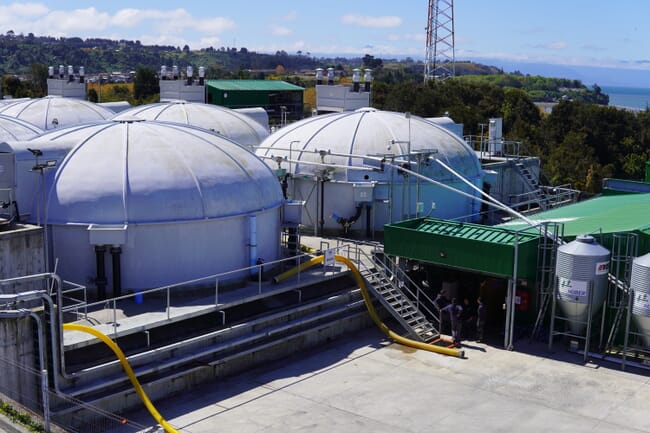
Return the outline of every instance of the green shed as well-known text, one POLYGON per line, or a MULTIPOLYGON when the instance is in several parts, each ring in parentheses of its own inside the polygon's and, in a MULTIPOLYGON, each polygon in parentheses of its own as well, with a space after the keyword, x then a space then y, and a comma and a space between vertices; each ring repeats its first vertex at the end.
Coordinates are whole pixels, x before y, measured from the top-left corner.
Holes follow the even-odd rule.
POLYGON ((284 81, 276 80, 207 80, 207 103, 223 106, 234 109, 240 108, 263 107, 267 112, 270 119, 280 123, 290 120, 295 120, 303 118, 303 110, 304 88, 284 81))

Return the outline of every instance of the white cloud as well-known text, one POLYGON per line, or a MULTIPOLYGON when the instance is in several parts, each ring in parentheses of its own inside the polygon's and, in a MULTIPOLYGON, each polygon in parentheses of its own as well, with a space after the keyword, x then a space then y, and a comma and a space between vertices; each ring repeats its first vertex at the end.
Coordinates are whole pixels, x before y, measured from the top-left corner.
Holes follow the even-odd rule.
POLYGON ((566 42, 562 41, 555 41, 557 42, 553 42, 543 45, 543 48, 554 50, 563 50, 568 47, 567 46, 566 42))
POLYGON ((402 18, 395 16, 378 16, 380 17, 358 15, 354 14, 348 14, 340 17, 340 22, 344 24, 365 27, 386 28, 397 27, 402 24, 402 18))
POLYGON ((49 10, 45 5, 38 3, 14 3, 4 6, 0 6, 0 15, 7 17, 31 17, 45 15, 49 10))
POLYGON ((55 36, 79 36, 79 31, 94 31, 107 29, 110 24, 111 18, 109 14, 100 12, 93 7, 84 9, 76 9, 68 11, 51 11, 44 16, 32 23, 32 29, 44 29, 39 33, 55 36))
POLYGON ((286 27, 282 26, 275 25, 271 25, 271 34, 275 36, 288 36, 292 34, 292 30, 286 27))

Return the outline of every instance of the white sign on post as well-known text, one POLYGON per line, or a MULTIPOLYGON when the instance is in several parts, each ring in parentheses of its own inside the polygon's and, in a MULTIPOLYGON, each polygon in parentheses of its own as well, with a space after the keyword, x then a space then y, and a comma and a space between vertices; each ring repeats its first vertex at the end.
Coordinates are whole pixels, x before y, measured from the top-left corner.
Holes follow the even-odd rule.
POLYGON ((324 253, 324 263, 325 267, 334 266, 335 262, 335 253, 334 249, 326 249, 324 253))

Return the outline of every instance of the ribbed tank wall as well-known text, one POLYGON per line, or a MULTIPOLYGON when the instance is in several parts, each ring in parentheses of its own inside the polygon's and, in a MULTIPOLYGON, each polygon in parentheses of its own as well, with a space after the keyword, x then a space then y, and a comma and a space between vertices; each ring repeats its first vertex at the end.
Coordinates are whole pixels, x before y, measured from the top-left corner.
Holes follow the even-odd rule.
POLYGON ((571 242, 558 248, 556 267, 556 273, 558 285, 558 304, 565 318, 569 321, 568 326, 573 334, 582 334, 585 329, 585 324, 589 318, 589 301, 593 302, 591 310, 592 314, 598 311, 606 296, 608 281, 607 277, 609 269, 610 254, 608 250, 596 243, 592 236, 582 235, 571 242))
POLYGON ((597 304, 603 301, 607 287, 607 276, 610 258, 610 252, 595 242, 592 236, 579 236, 576 240, 558 248, 556 271, 559 281, 558 293, 561 300, 585 304, 589 302, 589 285, 594 288, 593 302, 597 304))
POLYGON ((638 332, 643 335, 643 341, 646 346, 650 346, 650 254, 645 255, 634 259, 632 266, 630 288, 632 292, 633 299, 632 304, 632 316, 638 332))
POLYGON ((634 259, 632 264, 630 289, 639 292, 650 293, 650 253, 634 259))

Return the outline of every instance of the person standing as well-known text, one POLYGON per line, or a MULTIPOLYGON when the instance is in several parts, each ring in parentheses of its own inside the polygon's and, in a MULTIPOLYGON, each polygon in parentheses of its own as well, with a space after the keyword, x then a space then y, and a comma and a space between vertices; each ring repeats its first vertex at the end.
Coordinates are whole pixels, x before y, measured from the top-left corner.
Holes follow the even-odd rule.
POLYGON ((481 296, 477 297, 477 303, 478 305, 477 310, 476 333, 477 342, 482 342, 484 337, 484 332, 486 317, 486 308, 481 296))
POLYGON ((441 310, 449 314, 450 319, 453 343, 458 346, 461 344, 461 337, 462 319, 461 317, 463 309, 457 302, 456 298, 453 298, 450 304, 446 306, 441 310))

